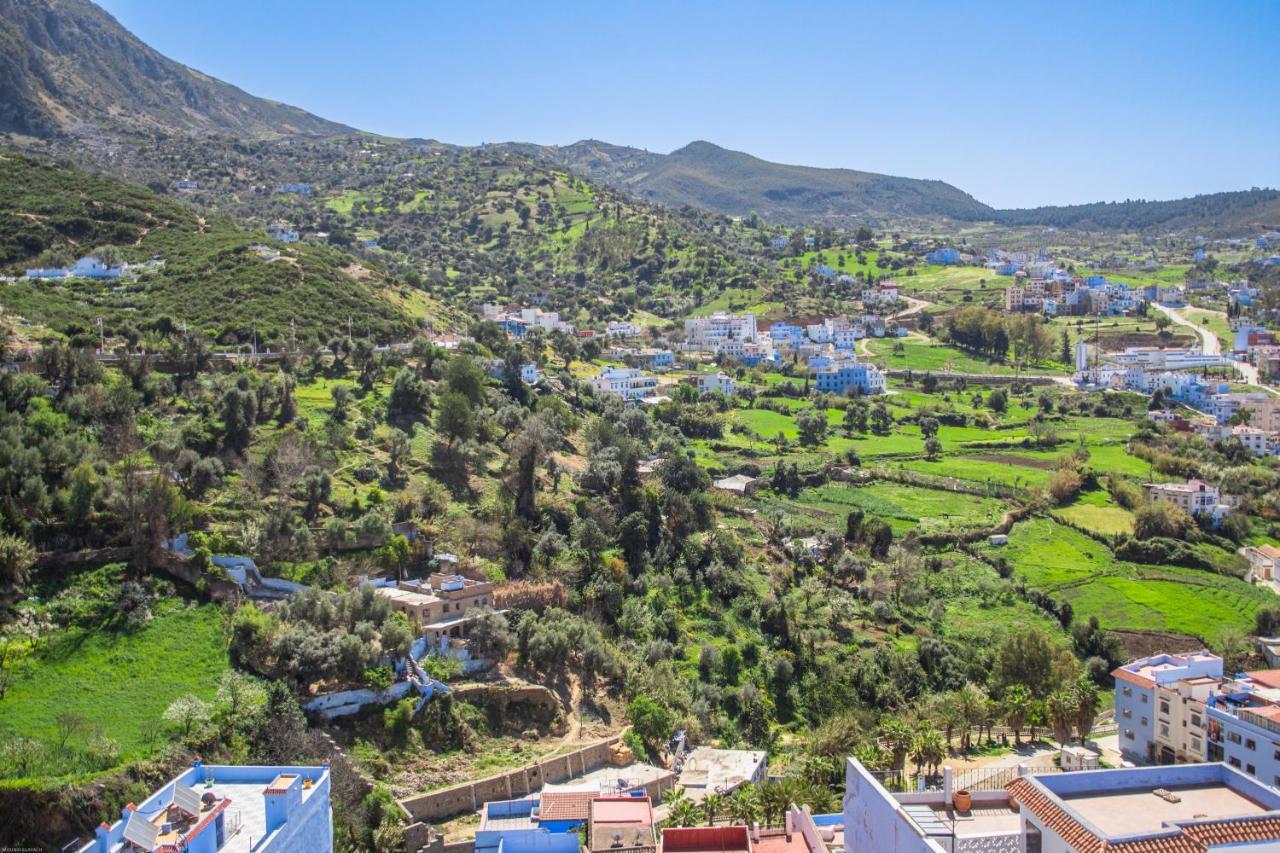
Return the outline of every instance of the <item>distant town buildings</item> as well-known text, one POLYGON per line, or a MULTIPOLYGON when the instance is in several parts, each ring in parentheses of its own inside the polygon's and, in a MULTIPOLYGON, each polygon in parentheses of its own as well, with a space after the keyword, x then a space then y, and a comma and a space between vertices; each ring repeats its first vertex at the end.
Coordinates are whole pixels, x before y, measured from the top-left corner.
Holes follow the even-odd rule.
POLYGON ((558 331, 568 334, 574 334, 574 325, 561 320, 558 312, 545 311, 537 307, 525 307, 508 310, 494 304, 486 304, 482 306, 482 319, 494 322, 514 337, 523 336, 529 329, 538 328, 548 333, 558 331))
POLYGON ((953 248, 947 247, 933 250, 925 254, 924 259, 926 263, 940 265, 950 265, 959 264, 962 260, 960 252, 953 248))
POLYGON ((30 279, 85 279, 108 280, 120 278, 126 271, 126 264, 109 265, 93 255, 80 258, 68 268, 34 268, 25 270, 25 276, 30 279))
POLYGON ((266 227, 266 232, 271 239, 277 242, 286 243, 291 243, 296 242, 300 239, 298 231, 284 223, 274 223, 266 227))

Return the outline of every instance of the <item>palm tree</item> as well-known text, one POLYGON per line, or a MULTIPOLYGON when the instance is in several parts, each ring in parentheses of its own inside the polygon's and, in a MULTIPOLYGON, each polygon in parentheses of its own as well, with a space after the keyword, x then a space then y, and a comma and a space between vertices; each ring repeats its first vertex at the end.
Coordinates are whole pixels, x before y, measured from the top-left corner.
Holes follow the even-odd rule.
POLYGON ((874 771, 888 769, 890 758, 877 742, 871 741, 860 745, 854 749, 854 756, 866 769, 874 771))
POLYGON ((735 790, 729 799, 729 811, 734 820, 748 826, 759 821, 761 813, 759 796, 753 784, 747 783, 735 790))
POLYGON ((891 718, 881 722, 881 735, 886 743, 892 759, 892 767, 895 771, 902 772, 905 766, 905 761, 913 743, 913 733, 905 723, 891 718))
POLYGON ((1007 687, 1003 701, 1003 716, 1008 726, 1013 730, 1015 737, 1015 747, 1019 744, 1021 731, 1032 713, 1033 699, 1025 686, 1018 684, 1007 687))
POLYGON ((816 814, 824 814, 831 813, 837 810, 839 800, 836 794, 830 786, 822 785, 811 785, 806 788, 802 796, 798 797, 794 802, 802 802, 810 807, 811 811, 816 814))
POLYGON ((1087 675, 1082 675, 1071 688, 1075 701, 1075 709, 1074 722, 1077 733, 1082 743, 1086 740, 1092 729, 1100 708, 1100 697, 1097 689, 1087 675))
POLYGON ((935 729, 926 729, 918 734, 913 751, 929 770, 930 775, 936 775, 941 764, 945 760, 947 752, 947 746, 941 733, 935 729))
POLYGON ((1046 702, 1046 714, 1055 738, 1060 744, 1065 745, 1070 741, 1076 713, 1076 697, 1072 689, 1060 689, 1049 696, 1046 702))
POLYGON ((671 804, 668 811, 668 824, 679 827, 696 826, 700 821, 701 814, 696 803, 686 797, 679 797, 671 804))
POLYGON ((941 695, 937 698, 935 707, 937 720, 944 728, 945 741, 947 749, 950 750, 953 738, 953 734, 956 727, 964 724, 962 705, 962 700, 957 691, 953 691, 941 695))
POLYGON ((759 797, 763 821, 766 827, 780 821, 790 802, 789 792, 781 781, 767 781, 759 786, 759 797))
POLYGON ((958 693, 957 700, 960 715, 964 729, 961 739, 961 751, 969 749, 972 744, 971 729, 976 726, 980 727, 988 700, 985 691, 978 685, 968 681, 958 693))
POLYGON ((706 794, 702 801, 706 824, 710 826, 714 825, 716 817, 721 813, 725 804, 723 796, 714 792, 706 794))

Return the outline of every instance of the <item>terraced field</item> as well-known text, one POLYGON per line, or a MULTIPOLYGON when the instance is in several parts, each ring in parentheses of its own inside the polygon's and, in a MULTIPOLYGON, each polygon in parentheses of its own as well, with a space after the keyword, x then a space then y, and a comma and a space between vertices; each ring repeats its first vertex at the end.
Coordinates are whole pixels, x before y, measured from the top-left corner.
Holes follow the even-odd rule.
POLYGON ((1038 518, 1015 524, 1007 546, 985 546, 990 555, 1006 557, 1031 588, 1043 590, 1072 603, 1077 619, 1097 616, 1103 627, 1168 631, 1194 635, 1213 642, 1227 629, 1246 631, 1252 628, 1256 610, 1276 603, 1275 595, 1232 577, 1182 567, 1145 565, 1118 560, 1104 544, 1049 519, 1038 518))

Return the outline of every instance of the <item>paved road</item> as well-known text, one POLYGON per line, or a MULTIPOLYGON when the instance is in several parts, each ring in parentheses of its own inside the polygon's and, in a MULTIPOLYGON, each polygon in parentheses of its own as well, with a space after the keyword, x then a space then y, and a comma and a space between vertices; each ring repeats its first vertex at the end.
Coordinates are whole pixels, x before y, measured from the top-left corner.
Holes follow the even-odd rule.
MULTIPOLYGON (((1200 337, 1202 344, 1202 351, 1209 355, 1222 355, 1221 341, 1212 330, 1189 319, 1178 310, 1158 303, 1153 303, 1155 308, 1170 318, 1174 323, 1191 329, 1200 337)), ((1240 361, 1233 361, 1235 369, 1247 383, 1254 385, 1262 385, 1257 368, 1250 364, 1240 361)))

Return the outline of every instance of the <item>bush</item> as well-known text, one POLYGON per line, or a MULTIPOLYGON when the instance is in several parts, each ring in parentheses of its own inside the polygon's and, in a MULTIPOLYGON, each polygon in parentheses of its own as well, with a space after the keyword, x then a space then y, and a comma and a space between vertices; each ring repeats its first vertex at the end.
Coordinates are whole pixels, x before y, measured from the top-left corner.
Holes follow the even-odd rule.
POLYGON ((1048 493, 1055 503, 1061 505, 1069 502, 1078 494, 1083 484, 1081 476, 1075 469, 1068 467, 1061 467, 1054 472, 1048 483, 1048 493))

